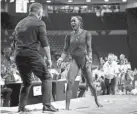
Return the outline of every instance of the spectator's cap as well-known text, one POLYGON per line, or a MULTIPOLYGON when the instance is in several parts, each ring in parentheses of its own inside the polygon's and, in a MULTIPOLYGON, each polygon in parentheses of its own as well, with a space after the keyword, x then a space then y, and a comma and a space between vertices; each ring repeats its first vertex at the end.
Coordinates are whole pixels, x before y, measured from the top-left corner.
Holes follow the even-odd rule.
POLYGON ((29 8, 29 12, 38 12, 39 9, 43 9, 43 8, 42 4, 38 3, 32 3, 29 8))

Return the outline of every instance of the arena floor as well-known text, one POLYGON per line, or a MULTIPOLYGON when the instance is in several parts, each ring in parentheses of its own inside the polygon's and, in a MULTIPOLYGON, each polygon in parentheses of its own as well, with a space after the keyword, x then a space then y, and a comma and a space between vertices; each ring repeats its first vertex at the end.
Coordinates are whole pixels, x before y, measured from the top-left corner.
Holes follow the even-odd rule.
MULTIPOLYGON (((99 108, 95 105, 93 97, 89 96, 85 97, 86 98, 81 98, 73 99, 71 102, 71 107, 70 105, 71 110, 68 111, 64 110, 65 106, 65 102, 63 101, 54 102, 52 103, 55 107, 59 108, 59 112, 54 112, 56 113, 50 112, 45 113, 48 114, 137 114, 137 96, 129 95, 118 95, 114 96, 110 95, 111 96, 99 96, 99 100, 103 105, 103 107, 99 108)), ((33 105, 28 105, 27 108, 31 111, 23 114, 43 114, 41 108, 42 110, 42 104, 37 104, 33 105)), ((11 107, 9 108, 5 107, 0 107, 1 113, 4 114, 18 114, 17 111, 17 107, 11 107)))

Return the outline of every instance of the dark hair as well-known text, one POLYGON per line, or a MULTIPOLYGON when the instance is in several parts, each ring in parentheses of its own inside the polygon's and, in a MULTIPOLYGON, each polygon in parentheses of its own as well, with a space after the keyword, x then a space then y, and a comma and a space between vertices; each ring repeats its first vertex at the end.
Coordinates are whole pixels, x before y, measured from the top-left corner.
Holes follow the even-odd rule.
POLYGON ((102 76, 101 77, 104 81, 104 77, 102 76))
POLYGON ((98 78, 98 75, 96 73, 95 75, 95 80, 99 79, 98 78))
POLYGON ((73 16, 70 18, 75 17, 80 21, 80 27, 83 28, 83 20, 81 16, 73 16))
POLYGON ((29 12, 38 12, 39 9, 43 8, 42 4, 38 3, 32 3, 29 7, 29 12))

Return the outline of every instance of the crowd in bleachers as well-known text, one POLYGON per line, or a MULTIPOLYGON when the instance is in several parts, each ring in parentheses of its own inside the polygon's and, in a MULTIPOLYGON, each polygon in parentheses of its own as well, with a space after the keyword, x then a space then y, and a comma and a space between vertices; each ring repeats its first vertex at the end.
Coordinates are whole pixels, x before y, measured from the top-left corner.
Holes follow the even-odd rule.
MULTIPOLYGON (((93 72, 92 72, 94 84, 99 92, 103 95, 108 94, 126 94, 131 93, 131 92, 134 88, 134 78, 136 77, 137 80, 137 69, 132 70, 131 67, 130 63, 123 53, 119 57, 111 53, 106 57, 100 57, 99 65, 97 67, 93 68, 94 67, 91 68, 93 72)), ((14 57, 12 51, 13 44, 13 40, 14 32, 12 31, 3 30, 2 33, 2 38, 1 43, 2 41, 1 60, 1 75, 5 82, 7 83, 13 81, 11 82, 16 82, 21 81, 21 79, 18 72, 14 61, 14 57)), ((59 50, 62 50, 63 45, 61 45, 64 41, 64 35, 59 41, 59 43, 55 42, 54 39, 55 38, 49 38, 49 42, 51 43, 51 49, 56 49, 56 51, 51 51, 53 65, 52 69, 49 69, 50 72, 53 79, 54 80, 67 80, 67 75, 70 65, 70 61, 72 60, 71 56, 68 56, 64 62, 62 63, 60 68, 57 67, 57 61, 60 56, 60 54, 59 50), (59 49, 57 48, 58 46, 59 48, 59 49), (61 44, 60 42, 61 39, 61 44)), ((79 91, 80 91, 78 96, 81 97, 85 94, 84 93, 88 88, 88 86, 84 78, 84 74, 80 71, 76 79, 76 80, 80 81, 79 86, 79 91)), ((33 73, 32 76, 32 80, 35 81, 40 81, 33 73)), ((46 63, 46 58, 44 58, 45 60, 46 63)))
POLYGON ((100 65, 94 70, 93 71, 93 76, 95 80, 95 82, 101 82, 101 90, 103 91, 102 94, 126 94, 130 93, 133 89, 134 88, 133 86, 134 78, 137 74, 137 69, 132 70, 131 67, 130 63, 127 58, 126 58, 124 54, 121 54, 119 58, 115 55, 113 54, 108 54, 108 57, 106 59, 100 58, 100 65))
MULTIPOLYGON (((123 92, 124 91, 124 87, 128 88, 130 87, 125 87, 128 85, 128 81, 130 80, 131 83, 133 79, 134 81, 134 77, 137 73, 137 69, 131 70, 131 66, 124 54, 121 54, 119 58, 115 55, 110 53, 109 55, 108 53, 108 57, 102 58, 104 57, 100 57, 99 65, 93 70, 93 68, 92 67, 93 72, 94 82, 98 82, 100 81, 102 86, 98 86, 101 90, 101 87, 103 91, 102 94, 114 94, 119 91, 123 92), (115 87, 110 87, 106 87, 106 85, 115 86, 115 87), (113 89, 113 90, 110 91, 109 89, 113 89), (112 84, 110 83, 113 82, 112 84), (105 88, 106 90, 103 89, 105 88), (114 88, 115 88, 115 92, 114 89, 114 88), (108 85, 107 83, 108 81, 108 85)), ((58 68, 56 62, 60 56, 60 55, 61 54, 56 51, 52 51, 51 53, 52 57, 53 65, 52 69, 48 70, 50 71, 53 78, 56 79, 67 79, 67 73, 69 69, 69 64, 72 58, 70 57, 72 56, 68 56, 64 62, 62 63, 61 68, 58 68)), ((14 60, 13 53, 9 53, 13 50, 11 49, 13 48, 7 47, 3 49, 4 54, 1 54, 5 56, 3 57, 2 58, 2 66, 5 66, 7 70, 10 65, 10 70, 8 70, 9 71, 12 71, 9 73, 13 73, 13 70, 15 70, 17 71, 16 67, 14 67, 15 65, 14 60)), ((33 74, 33 80, 38 80, 33 74)), ((81 76, 82 75, 80 71, 79 76, 81 76)), ((129 83, 129 85, 133 85, 130 83, 129 83)), ((46 58, 44 58, 45 60, 46 62, 46 58)), ((4 71, 2 72, 8 72, 6 71, 4 71)), ((80 79, 82 78, 77 78, 80 79)), ((131 90, 132 86, 130 89, 131 90)))
MULTIPOLYGON (((132 70, 131 67, 131 65, 127 58, 126 58, 124 54, 121 54, 119 58, 115 55, 110 53, 109 55, 108 53, 108 57, 102 58, 101 56, 100 60, 100 64, 95 68, 92 68, 93 73, 92 71, 93 79, 94 83, 98 91, 100 91, 100 94, 104 95, 113 94, 127 94, 131 93, 131 92, 134 88, 134 77, 136 77, 137 75, 137 69, 132 70)), ((54 70, 51 70, 52 75, 54 79, 68 80, 67 79, 67 74, 70 66, 71 56, 68 56, 66 60, 66 61, 61 64, 61 68, 54 67, 54 70)), ((85 83, 84 78, 84 74, 80 71, 78 75, 76 80, 79 80, 81 85, 82 84, 85 83)), ((58 55, 57 55, 58 57, 60 56, 58 55)), ((85 84, 84 86, 86 86, 85 84)), ((85 88, 86 90, 86 87, 85 88)))

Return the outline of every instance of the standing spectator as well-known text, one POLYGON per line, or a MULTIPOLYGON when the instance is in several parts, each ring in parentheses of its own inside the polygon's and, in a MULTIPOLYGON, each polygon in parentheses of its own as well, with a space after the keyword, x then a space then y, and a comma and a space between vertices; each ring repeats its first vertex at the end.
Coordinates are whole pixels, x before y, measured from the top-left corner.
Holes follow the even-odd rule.
POLYGON ((125 62, 125 56, 126 55, 122 54, 121 53, 120 58, 119 64, 124 64, 125 62))
POLYGON ((110 54, 108 56, 108 61, 104 64, 103 68, 105 77, 105 84, 108 96, 111 92, 114 96, 115 92, 115 77, 117 76, 116 72, 117 74, 116 66, 113 62, 113 56, 114 55, 110 54))
POLYGON ((128 93, 126 92, 131 92, 131 91, 133 88, 133 79, 134 81, 133 71, 129 68, 128 68, 126 73, 125 76, 124 78, 123 76, 123 82, 124 80, 123 84, 123 88, 126 95, 128 93))
POLYGON ((116 75, 114 79, 115 79, 115 85, 114 83, 115 92, 118 91, 118 84, 119 76, 118 78, 119 74, 119 71, 118 58, 116 55, 113 55, 113 63, 115 67, 116 73, 116 75))
POLYGON ((130 62, 129 64, 127 57, 126 59, 124 55, 121 55, 120 58, 119 70, 120 72, 119 77, 119 81, 120 91, 123 91, 124 89, 124 84, 125 78, 124 78, 126 74, 128 69, 132 69, 131 68, 130 62))

